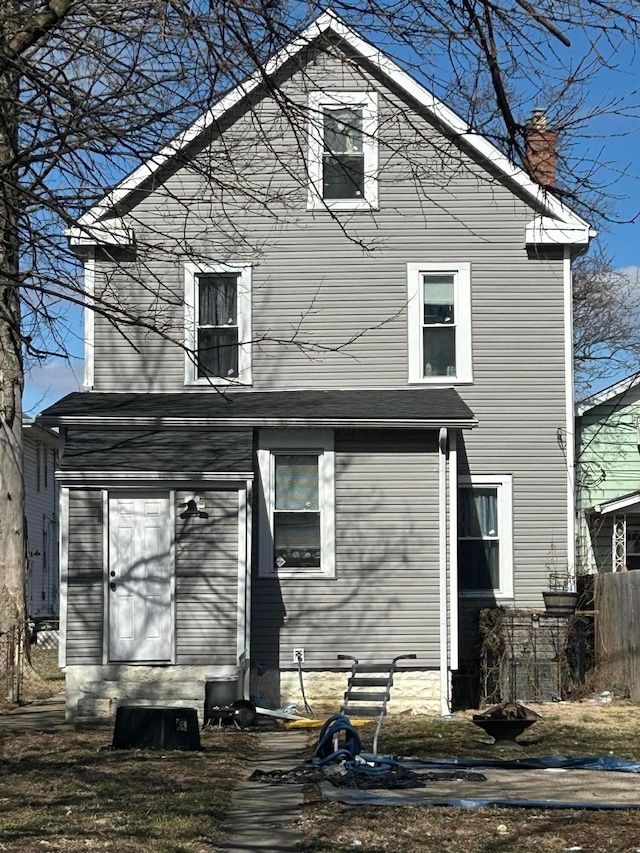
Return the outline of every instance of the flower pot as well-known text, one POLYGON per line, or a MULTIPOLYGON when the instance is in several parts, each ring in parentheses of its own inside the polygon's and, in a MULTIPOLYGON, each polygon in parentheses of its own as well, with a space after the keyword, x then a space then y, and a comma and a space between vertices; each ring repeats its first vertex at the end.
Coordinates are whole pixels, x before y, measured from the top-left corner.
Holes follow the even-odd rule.
POLYGON ((551 590, 542 592, 547 614, 551 616, 570 616, 575 614, 579 596, 577 592, 564 591, 560 590, 551 590))

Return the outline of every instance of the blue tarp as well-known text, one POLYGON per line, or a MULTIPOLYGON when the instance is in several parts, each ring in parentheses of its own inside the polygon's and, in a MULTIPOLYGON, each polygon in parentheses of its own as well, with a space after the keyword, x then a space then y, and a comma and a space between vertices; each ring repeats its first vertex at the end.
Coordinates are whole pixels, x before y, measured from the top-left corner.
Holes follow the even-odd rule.
POLYGON ((476 768, 527 769, 572 769, 640 773, 640 762, 618 758, 614 756, 588 756, 578 757, 563 755, 551 755, 535 758, 510 759, 504 760, 500 759, 444 758, 425 760, 414 758, 401 758, 397 759, 401 765, 407 769, 445 769, 476 768))

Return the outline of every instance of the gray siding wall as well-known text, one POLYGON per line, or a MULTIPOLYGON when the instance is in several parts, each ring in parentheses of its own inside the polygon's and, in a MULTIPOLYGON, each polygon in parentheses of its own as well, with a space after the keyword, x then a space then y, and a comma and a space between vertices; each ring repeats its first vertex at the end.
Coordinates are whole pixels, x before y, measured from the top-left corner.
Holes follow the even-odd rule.
POLYGON ((397 654, 416 652, 422 665, 438 666, 438 456, 433 433, 335 433, 336 465, 336 577, 324 579, 296 578, 269 579, 253 577, 252 657, 270 667, 293 668, 293 647, 305 648, 305 668, 337 668, 336 653, 352 654, 364 660, 389 660, 397 654))
POLYGON ((96 664, 102 663, 103 631, 103 594, 104 586, 103 563, 103 515, 102 492, 98 490, 82 490, 70 489, 69 496, 67 618, 67 665, 96 664))
MULTIPOLYGON (((458 388, 479 419, 480 427, 464 439, 466 466, 472 473, 513 474, 515 602, 522 607, 540 607, 550 554, 562 565, 567 542, 566 451, 557 435, 566 428, 562 264, 560 258, 528 258, 524 242, 525 227, 535 211, 448 141, 433 127, 369 74, 318 55, 304 73, 281 77, 283 92, 301 107, 307 102, 307 90, 320 88, 350 90, 374 88, 379 92, 380 135, 380 211, 333 216, 323 211, 307 211, 302 154, 307 148, 305 121, 297 134, 269 97, 255 103, 252 114, 240 114, 225 132, 225 145, 215 138, 197 154, 194 167, 181 167, 129 214, 141 244, 153 247, 150 253, 118 269, 99 260, 97 288, 106 295, 113 291, 136 311, 162 305, 167 334, 183 337, 183 260, 253 262, 253 374, 253 389, 401 387, 407 385, 406 263, 411 262, 467 262, 471 263, 474 384, 458 388), (230 191, 240 171, 245 189, 230 191), (215 167, 215 186, 206 181, 208 168, 215 167), (255 202, 267 192, 268 204, 255 202)), ((109 324, 96 317, 96 391, 177 390, 183 388, 184 352, 152 333, 130 332, 137 350, 109 324)), ((307 598, 296 603, 302 624, 309 608, 307 598)), ((304 585, 304 592, 316 595, 314 584, 304 585)))
MULTIPOLYGON (((209 519, 186 520, 176 519, 176 634, 177 664, 235 664, 237 660, 238 512, 238 490, 199 493, 206 503, 209 519)), ((68 596, 67 625, 67 664, 98 664, 102 662, 104 573, 103 568, 103 500, 101 490, 70 489, 69 496, 68 596)), ((187 499, 187 493, 176 493, 178 505, 187 499)))
MULTIPOLYGON (((238 490, 198 493, 206 504, 207 519, 176 519, 176 618, 177 664, 235 665, 237 660, 238 554, 238 490)), ((177 492, 178 505, 193 495, 177 492)))

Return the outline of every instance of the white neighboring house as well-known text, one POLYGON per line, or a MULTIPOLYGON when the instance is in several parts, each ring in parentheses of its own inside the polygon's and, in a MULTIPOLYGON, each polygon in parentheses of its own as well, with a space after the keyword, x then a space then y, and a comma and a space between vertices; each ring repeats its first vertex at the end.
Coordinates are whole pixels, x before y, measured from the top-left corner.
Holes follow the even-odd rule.
POLYGON ((50 619, 57 619, 59 614, 59 571, 56 502, 56 487, 54 475, 62 439, 57 432, 34 423, 25 417, 23 421, 23 440, 25 499, 25 513, 27 525, 28 552, 27 608, 29 619, 37 622, 50 619))

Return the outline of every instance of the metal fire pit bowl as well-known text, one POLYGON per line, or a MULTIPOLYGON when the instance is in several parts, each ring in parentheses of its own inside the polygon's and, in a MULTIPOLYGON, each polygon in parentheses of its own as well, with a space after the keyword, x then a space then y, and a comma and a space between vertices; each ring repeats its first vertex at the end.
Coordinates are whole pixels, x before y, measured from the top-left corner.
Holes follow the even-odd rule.
POLYGON ((510 718, 506 718, 488 717, 484 715, 473 715, 473 723, 481 728, 490 736, 494 738, 494 746, 500 748, 506 748, 520 750, 525 748, 517 742, 516 738, 520 736, 525 730, 536 722, 536 719, 510 718))

